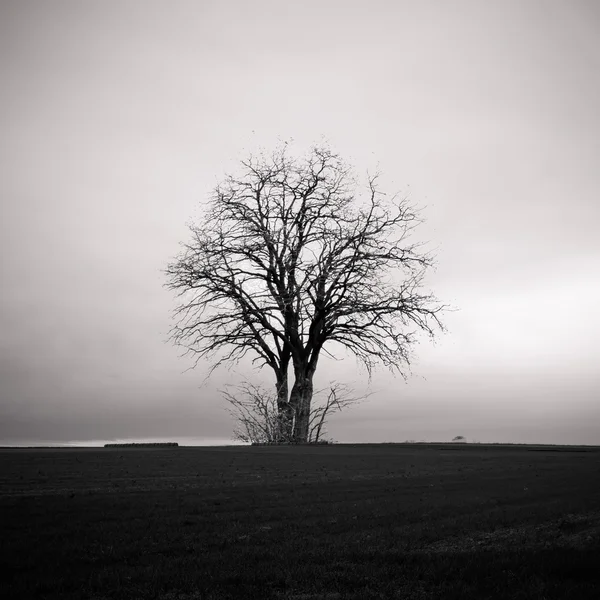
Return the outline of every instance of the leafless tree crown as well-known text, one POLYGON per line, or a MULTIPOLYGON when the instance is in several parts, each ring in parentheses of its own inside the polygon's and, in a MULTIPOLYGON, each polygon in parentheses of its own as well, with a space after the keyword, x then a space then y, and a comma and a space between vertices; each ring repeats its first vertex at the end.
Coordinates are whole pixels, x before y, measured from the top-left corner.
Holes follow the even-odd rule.
POLYGON ((361 196, 350 168, 328 148, 314 148, 306 159, 291 158, 285 145, 270 156, 244 160, 240 176, 229 176, 216 189, 202 223, 191 226, 192 239, 167 269, 169 285, 180 297, 172 339, 200 358, 211 358, 215 367, 226 361, 236 361, 250 352, 258 366, 270 365, 287 392, 287 372, 290 362, 296 373, 314 374, 321 351, 333 353, 336 343, 350 350, 366 367, 369 374, 377 362, 399 371, 409 363, 411 346, 418 330, 431 334, 443 327, 438 315, 442 309, 434 296, 421 290, 424 276, 433 258, 408 238, 421 219, 405 198, 387 198, 379 189, 377 176, 370 177, 361 196))

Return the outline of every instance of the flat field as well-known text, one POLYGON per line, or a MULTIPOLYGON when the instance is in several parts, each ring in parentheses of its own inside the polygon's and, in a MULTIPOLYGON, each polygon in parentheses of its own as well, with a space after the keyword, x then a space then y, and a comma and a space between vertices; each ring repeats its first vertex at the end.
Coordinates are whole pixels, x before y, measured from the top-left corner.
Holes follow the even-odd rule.
POLYGON ((4 574, 0 579, 0 598, 171 600, 263 599, 284 600, 396 598, 400 599, 600 599, 600 448, 464 445, 387 445, 383 444, 280 447, 0 449, 0 560, 4 574))

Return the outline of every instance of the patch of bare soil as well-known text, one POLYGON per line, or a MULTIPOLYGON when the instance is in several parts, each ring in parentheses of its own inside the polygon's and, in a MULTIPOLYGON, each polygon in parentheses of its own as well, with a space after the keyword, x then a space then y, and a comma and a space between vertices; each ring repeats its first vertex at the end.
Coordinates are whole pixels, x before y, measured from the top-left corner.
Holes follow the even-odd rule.
POLYGON ((471 552, 477 550, 500 550, 508 548, 529 548, 568 547, 580 549, 584 549, 600 543, 600 511, 584 514, 566 514, 562 518, 541 524, 498 529, 491 532, 472 532, 467 535, 450 537, 427 545, 419 549, 418 553, 454 553, 471 552))

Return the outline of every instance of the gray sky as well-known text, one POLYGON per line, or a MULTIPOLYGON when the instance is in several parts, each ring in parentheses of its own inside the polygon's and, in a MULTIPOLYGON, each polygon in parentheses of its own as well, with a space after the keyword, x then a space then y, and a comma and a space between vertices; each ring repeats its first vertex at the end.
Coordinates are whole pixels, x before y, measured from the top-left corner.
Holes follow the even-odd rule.
MULTIPOLYGON (((368 402, 330 422, 330 436, 340 441, 448 440, 460 433, 470 440, 600 444, 600 77, 600 3, 593 0, 409 1, 126 1, 3 0, 0 4, 0 329, 0 443, 138 438, 227 440, 233 427, 217 391, 225 382, 253 374, 243 365, 233 372, 219 371, 203 386, 206 369, 181 373, 191 364, 166 342, 173 302, 161 272, 187 235, 186 222, 195 217, 214 184, 250 150, 292 137, 299 150, 324 137, 362 172, 379 163, 388 191, 408 191, 428 219, 419 236, 437 249, 439 266, 429 283, 440 299, 461 309, 446 318, 450 332, 435 345, 423 342, 409 382, 377 370, 370 386, 376 393, 368 402)), ((334 378, 366 390, 366 377, 349 358, 321 364, 320 383, 334 378)))

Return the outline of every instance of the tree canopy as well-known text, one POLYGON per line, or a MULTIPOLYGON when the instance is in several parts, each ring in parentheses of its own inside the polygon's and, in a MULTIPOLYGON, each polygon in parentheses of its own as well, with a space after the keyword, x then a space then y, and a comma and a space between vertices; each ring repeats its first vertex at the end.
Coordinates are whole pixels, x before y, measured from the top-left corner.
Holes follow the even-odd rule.
POLYGON ((410 350, 419 331, 432 335, 443 327, 439 315, 444 308, 423 286, 425 273, 433 264, 433 257, 409 238, 420 221, 418 213, 405 198, 387 197, 379 188, 377 175, 369 176, 362 192, 350 167, 327 147, 316 147, 304 158, 292 157, 286 144, 269 156, 251 157, 241 163, 241 173, 227 176, 215 190, 201 222, 190 226, 191 240, 184 244, 181 254, 167 267, 168 285, 180 298, 172 340, 200 358, 213 359, 213 368, 225 362, 236 361, 250 353, 256 365, 270 367, 275 375, 279 410, 292 438, 307 440, 313 379, 321 353, 334 353, 336 345, 346 348, 363 363, 369 374, 377 363, 402 373, 410 361, 410 350), (290 367, 295 377, 291 392, 287 383, 290 367))

